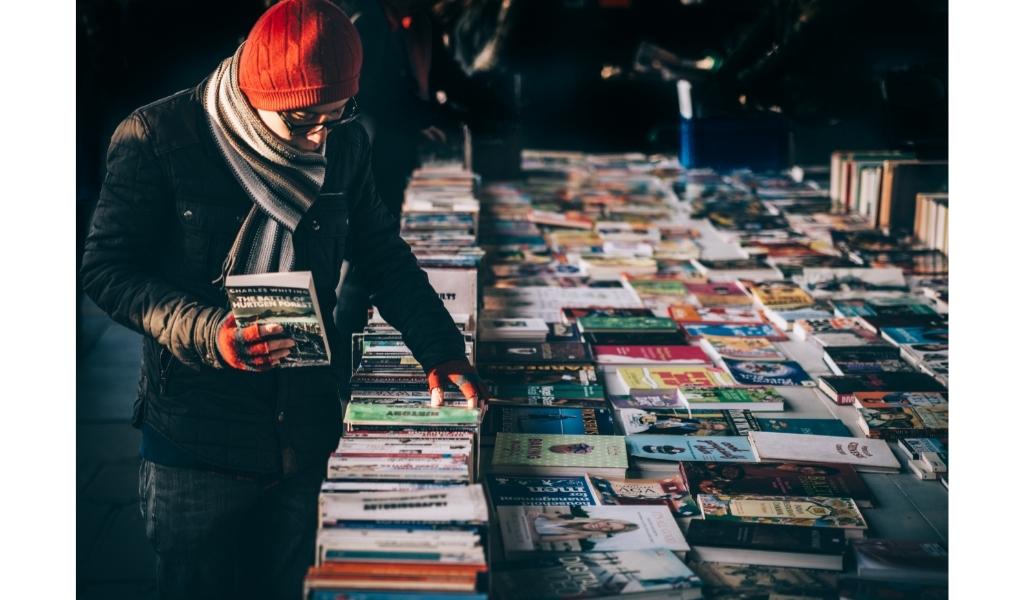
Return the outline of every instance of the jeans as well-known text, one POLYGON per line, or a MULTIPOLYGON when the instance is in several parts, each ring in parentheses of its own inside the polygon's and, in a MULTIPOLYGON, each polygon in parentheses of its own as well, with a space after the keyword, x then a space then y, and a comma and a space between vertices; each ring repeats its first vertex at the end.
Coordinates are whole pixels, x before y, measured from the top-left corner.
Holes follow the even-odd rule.
POLYGON ((319 487, 324 475, 324 469, 313 469, 274 481, 210 471, 164 466, 144 459, 140 468, 140 506, 148 538, 156 553, 158 589, 161 599, 223 599, 246 598, 301 599, 303 577, 314 560, 319 487))

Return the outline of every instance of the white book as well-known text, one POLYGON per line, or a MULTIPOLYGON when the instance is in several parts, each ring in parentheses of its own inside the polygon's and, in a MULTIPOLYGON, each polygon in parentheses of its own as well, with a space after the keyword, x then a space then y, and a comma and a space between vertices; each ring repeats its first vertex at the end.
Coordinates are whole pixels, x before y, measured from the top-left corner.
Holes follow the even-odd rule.
POLYGON ((487 504, 480 484, 466 486, 397 492, 365 492, 350 494, 322 494, 319 503, 320 528, 400 521, 432 523, 485 524, 488 519, 487 504))
POLYGON ((875 439, 752 431, 749 435, 749 440, 760 462, 805 462, 850 464, 863 471, 872 472, 899 472, 900 463, 885 441, 875 439))
POLYGON ((599 505, 592 506, 498 506, 497 510, 505 552, 510 555, 539 552, 589 552, 662 548, 678 552, 687 551, 689 547, 668 506, 643 506, 599 505))

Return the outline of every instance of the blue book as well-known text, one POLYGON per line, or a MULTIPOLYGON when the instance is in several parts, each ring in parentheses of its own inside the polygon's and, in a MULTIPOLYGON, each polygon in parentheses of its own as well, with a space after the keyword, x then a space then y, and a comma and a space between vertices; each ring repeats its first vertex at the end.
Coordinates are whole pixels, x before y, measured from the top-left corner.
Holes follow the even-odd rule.
POLYGON ((573 477, 511 476, 488 474, 486 480, 489 498, 493 506, 558 506, 562 505, 579 506, 598 505, 593 490, 584 476, 573 477))
POLYGON ((611 412, 606 408, 568 408, 548 406, 493 406, 486 413, 481 432, 484 436, 500 433, 568 434, 581 435, 611 435, 615 433, 611 412))
POLYGON ((796 361, 745 361, 729 359, 723 359, 724 364, 738 384, 742 385, 771 386, 813 386, 816 384, 796 361))
MULTIPOLYGON (((676 463, 683 461, 729 462, 758 462, 746 436, 724 436, 704 437, 636 434, 625 437, 629 454, 636 458, 652 461, 665 461, 665 468, 673 470, 677 468, 676 463)), ((644 462, 643 469, 657 468, 656 464, 644 462)))
POLYGON ((762 431, 802 434, 848 437, 853 437, 848 428, 838 419, 788 418, 773 418, 755 417, 758 429, 762 431))
POLYGON ((940 327, 884 327, 880 329, 882 337, 897 345, 923 343, 936 344, 949 344, 949 335, 948 328, 940 327))
POLYGON ((692 337, 709 336, 742 337, 761 337, 773 340, 788 340, 786 335, 770 324, 685 324, 684 328, 687 334, 692 337))

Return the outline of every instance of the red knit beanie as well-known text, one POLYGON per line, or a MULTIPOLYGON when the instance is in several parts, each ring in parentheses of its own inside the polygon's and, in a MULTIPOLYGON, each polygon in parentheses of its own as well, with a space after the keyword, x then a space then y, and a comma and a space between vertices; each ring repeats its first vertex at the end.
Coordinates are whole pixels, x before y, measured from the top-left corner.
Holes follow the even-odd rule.
POLYGON ((282 111, 336 102, 353 96, 357 93, 363 54, 358 33, 349 18, 337 7, 327 0, 284 0, 270 7, 258 20, 249 34, 241 53, 239 69, 239 87, 255 109, 282 111))

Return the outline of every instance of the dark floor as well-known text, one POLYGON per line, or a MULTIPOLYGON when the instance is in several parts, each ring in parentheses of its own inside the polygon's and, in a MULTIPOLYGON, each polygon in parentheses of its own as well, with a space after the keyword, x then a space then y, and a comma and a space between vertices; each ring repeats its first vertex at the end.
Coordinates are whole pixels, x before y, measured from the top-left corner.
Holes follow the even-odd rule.
POLYGON ((128 424, 139 370, 141 336, 114 323, 87 299, 82 307, 78 340, 77 391, 77 599, 82 600, 144 600, 157 597, 155 585, 154 555, 145 537, 138 502, 139 433, 128 424))

